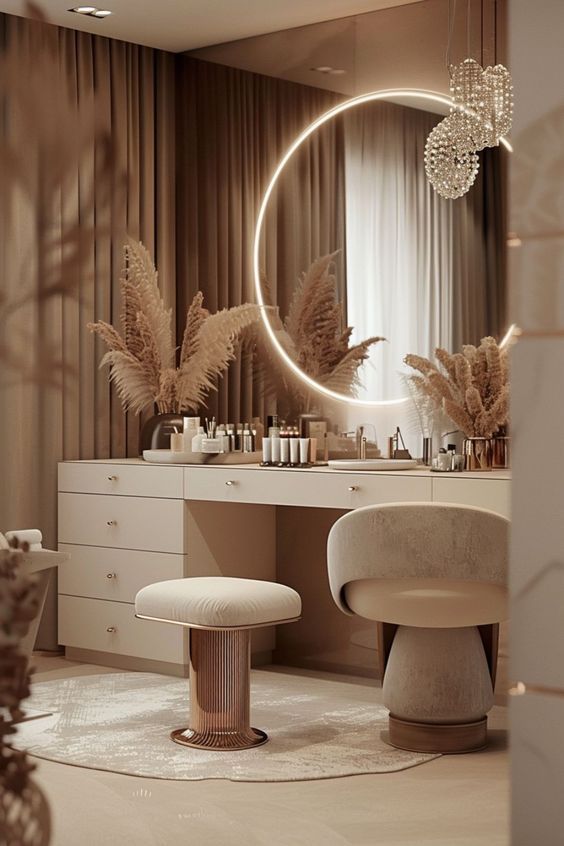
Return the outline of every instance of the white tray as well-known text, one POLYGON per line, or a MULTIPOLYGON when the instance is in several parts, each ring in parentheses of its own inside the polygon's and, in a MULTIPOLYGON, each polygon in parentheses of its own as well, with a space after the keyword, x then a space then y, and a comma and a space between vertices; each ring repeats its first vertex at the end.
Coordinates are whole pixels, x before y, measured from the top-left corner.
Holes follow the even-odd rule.
POLYGON ((328 464, 332 469, 360 471, 379 471, 402 470, 414 469, 417 465, 416 459, 345 459, 343 460, 329 460, 328 464))
POLYGON ((143 450, 143 459, 148 462, 162 464, 185 464, 194 465, 217 464, 253 464, 262 462, 262 452, 244 453, 240 452, 218 453, 204 453, 178 452, 165 449, 143 450))

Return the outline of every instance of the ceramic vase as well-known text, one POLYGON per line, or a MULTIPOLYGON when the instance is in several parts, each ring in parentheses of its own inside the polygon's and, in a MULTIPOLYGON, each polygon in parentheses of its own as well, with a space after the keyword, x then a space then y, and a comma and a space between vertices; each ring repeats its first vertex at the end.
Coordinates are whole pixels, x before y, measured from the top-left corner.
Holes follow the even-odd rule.
POLYGON ((143 425, 140 436, 140 453, 142 456, 143 450, 170 449, 170 436, 175 432, 183 432, 183 414, 173 413, 163 413, 157 414, 147 420, 143 425))

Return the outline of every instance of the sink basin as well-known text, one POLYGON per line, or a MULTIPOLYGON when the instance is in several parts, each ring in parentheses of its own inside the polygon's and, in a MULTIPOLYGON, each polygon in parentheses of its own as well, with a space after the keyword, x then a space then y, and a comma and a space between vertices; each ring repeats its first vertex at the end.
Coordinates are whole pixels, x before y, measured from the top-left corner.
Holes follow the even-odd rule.
POLYGON ((406 470, 415 468, 418 462, 414 459, 385 459, 377 458, 375 459, 354 459, 332 460, 328 462, 329 467, 340 470, 367 471, 377 471, 406 470))

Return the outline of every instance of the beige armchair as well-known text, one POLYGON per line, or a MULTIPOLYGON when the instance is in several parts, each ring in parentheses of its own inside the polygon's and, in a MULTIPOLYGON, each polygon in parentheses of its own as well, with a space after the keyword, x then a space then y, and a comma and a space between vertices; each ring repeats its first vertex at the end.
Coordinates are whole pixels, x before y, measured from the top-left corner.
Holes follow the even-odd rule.
POLYGON ((484 509, 440 503, 396 503, 361 508, 342 517, 333 526, 328 539, 328 570, 331 592, 336 603, 345 614, 355 614, 379 622, 380 661, 383 673, 383 702, 390 709, 389 741, 398 748, 445 753, 471 751, 487 745, 487 713, 493 705, 499 622, 507 618, 507 572, 509 520, 484 509))

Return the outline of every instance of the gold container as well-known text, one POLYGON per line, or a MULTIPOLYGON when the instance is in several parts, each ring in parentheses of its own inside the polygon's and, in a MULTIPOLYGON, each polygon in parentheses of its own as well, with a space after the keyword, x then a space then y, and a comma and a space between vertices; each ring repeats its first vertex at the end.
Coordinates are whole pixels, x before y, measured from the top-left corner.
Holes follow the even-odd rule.
POLYGON ((465 458, 465 471, 492 471, 492 465, 493 457, 492 438, 473 437, 464 439, 463 449, 465 458))
POLYGON ((493 449, 492 465, 493 469, 508 469, 510 466, 510 436, 496 436, 492 438, 492 451, 493 449))

